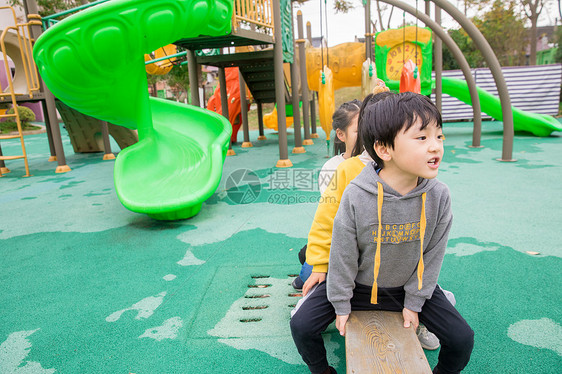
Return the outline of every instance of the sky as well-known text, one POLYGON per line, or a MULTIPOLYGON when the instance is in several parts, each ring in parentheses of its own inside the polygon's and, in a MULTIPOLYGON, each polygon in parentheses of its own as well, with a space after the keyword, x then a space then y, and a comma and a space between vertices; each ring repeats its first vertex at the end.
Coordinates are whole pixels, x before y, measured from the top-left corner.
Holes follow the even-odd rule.
MULTIPOLYGON (((350 0, 357 6, 346 14, 336 14, 333 8, 334 0, 326 0, 328 7, 327 31, 328 45, 333 46, 342 43, 354 41, 355 36, 364 37, 365 32, 364 15, 363 5, 361 0, 350 0)), ((314 37, 321 35, 320 28, 320 0, 310 0, 301 5, 295 3, 294 14, 296 19, 297 10, 301 10, 303 14, 303 22, 305 26, 307 21, 311 21, 312 33, 314 37)), ((554 25, 557 20, 558 14, 558 4, 556 0, 547 0, 547 7, 543 11, 539 20, 539 26, 554 25)), ((399 9, 395 9, 390 24, 392 28, 401 26, 403 21, 403 12, 399 9)), ((442 25, 446 29, 459 27, 457 23, 443 11, 442 14, 442 25)), ((372 1, 371 6, 371 19, 379 23, 376 11, 376 1, 372 1)), ((464 1, 460 0, 448 0, 460 10, 464 10, 464 1)), ((322 27, 326 38, 326 24, 324 12, 324 1, 322 0, 322 27)), ((418 10, 423 13, 425 10, 425 0, 418 0, 418 10)), ((406 13, 406 23, 415 23, 415 16, 406 13)), ((390 6, 388 6, 388 10, 383 16, 383 21, 386 26, 390 12, 390 6)), ((402 0, 412 7, 416 7, 416 0, 402 0)), ((425 25, 419 20, 418 25, 422 27, 425 25)), ((475 14, 468 13, 469 18, 475 14)), ((433 5, 432 7, 432 18, 433 16, 433 5)))

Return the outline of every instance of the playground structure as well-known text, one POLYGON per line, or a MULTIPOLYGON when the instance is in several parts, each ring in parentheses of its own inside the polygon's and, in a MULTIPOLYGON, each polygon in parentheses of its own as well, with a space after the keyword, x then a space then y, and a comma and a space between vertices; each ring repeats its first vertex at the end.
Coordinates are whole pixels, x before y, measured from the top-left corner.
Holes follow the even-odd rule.
MULTIPOLYGON (((480 105, 481 100, 475 83, 465 58, 456 44, 442 28, 440 24, 441 20, 441 10, 444 10, 460 24, 483 54, 492 74, 498 90, 499 100, 494 101, 488 108, 500 106, 501 110, 495 110, 495 118, 503 121, 503 133, 502 156, 498 161, 516 161, 512 158, 514 129, 514 113, 516 109, 511 106, 511 101, 500 65, 493 51, 484 37, 472 22, 450 3, 445 0, 431 0, 435 5, 435 23, 428 15, 430 11, 429 2, 426 2, 425 14, 419 13, 417 8, 411 7, 398 0, 382 0, 386 3, 392 5, 409 13, 423 22, 438 35, 435 44, 435 82, 436 104, 441 110, 442 95, 444 86, 441 75, 442 54, 441 43, 445 42, 462 69, 467 83, 468 94, 464 91, 462 95, 473 107, 475 115, 474 116, 473 147, 480 147, 481 122, 480 105)), ((561 131, 562 127, 551 118, 530 113, 523 113, 517 118, 526 118, 532 121, 532 126, 524 126, 525 132, 532 128, 535 134, 549 134, 553 131, 561 131), (535 126, 545 130, 535 130, 535 126)))
MULTIPOLYGON (((296 72, 294 66, 294 49, 293 26, 291 21, 292 7, 291 2, 286 0, 257 2, 246 0, 236 4, 231 35, 221 38, 187 38, 177 41, 176 44, 188 50, 188 64, 190 71, 190 81, 196 81, 198 65, 211 65, 219 68, 219 88, 228 87, 225 70, 229 67, 238 67, 240 72, 240 91, 248 88, 257 106, 258 114, 259 135, 258 140, 265 138, 264 129, 264 119, 262 107, 264 103, 277 103, 277 117, 280 155, 277 167, 288 167, 293 166, 288 157, 286 126, 286 103, 299 99, 298 85, 287 85, 286 81, 298 81, 298 77, 292 77, 296 72), (205 48, 218 48, 223 48, 223 54, 208 56, 198 56, 193 52, 205 48), (274 48, 243 52, 232 51, 232 47, 270 45, 274 48), (284 70, 284 62, 292 64, 287 75, 284 70)), ((301 140, 300 127, 300 118, 296 121, 294 154, 303 151, 302 145, 311 144, 315 133, 314 120, 311 135, 308 126, 308 100, 303 100, 307 93, 302 91, 304 118, 305 140, 301 140)), ((242 105, 241 115, 244 134, 243 147, 251 147, 247 122, 247 105, 242 105)), ((221 101, 221 111, 226 117, 230 117, 227 102, 221 101)), ((194 105, 200 105, 195 86, 191 85, 194 105)), ((227 97, 226 90, 220 92, 221 97, 227 97)), ((230 149, 229 154, 235 153, 230 149)))
MULTIPOLYGON (((387 58, 376 58, 377 65, 374 69, 370 25, 366 24, 366 44, 351 45, 357 52, 346 52, 341 59, 333 50, 309 51, 310 58, 306 57, 302 23, 302 14, 298 14, 298 39, 293 38, 292 7, 290 2, 273 0, 262 2, 246 0, 232 6, 225 3, 221 15, 224 19, 224 12, 231 12, 221 29, 210 26, 210 30, 172 30, 163 48, 159 44, 162 40, 151 36, 150 47, 141 51, 145 61, 147 52, 154 51, 155 64, 147 65, 145 69, 149 70, 156 66, 155 73, 162 73, 169 69, 176 55, 170 43, 186 48, 191 80, 196 81, 198 63, 219 67, 220 97, 228 98, 226 72, 226 67, 239 67, 238 79, 239 91, 249 89, 257 105, 260 134, 258 140, 264 138, 262 103, 277 102, 276 111, 279 135, 279 156, 278 167, 290 167, 293 163, 288 159, 287 140, 287 112, 286 103, 291 102, 294 108, 299 108, 299 98, 303 103, 304 141, 301 137, 299 109, 294 111, 295 135, 295 146, 293 153, 304 152, 303 145, 311 144, 316 134, 314 104, 309 98, 309 89, 319 91, 319 116, 328 141, 331 128, 331 115, 334 109, 334 90, 342 86, 361 85, 363 94, 369 92, 377 76, 386 80, 389 86, 396 85, 397 61, 389 62, 387 56, 399 57, 401 46, 403 54, 401 64, 406 65, 406 51, 416 60, 411 75, 416 79, 421 78, 420 90, 426 93, 431 84, 427 77, 432 65, 423 63, 430 51, 432 36, 428 29, 412 28, 398 29, 398 33, 402 32, 402 40, 396 34, 393 41, 379 44, 375 38, 375 48, 387 48, 382 52, 387 58), (274 49, 232 53, 232 47, 271 44, 274 49), (205 48, 221 48, 224 54, 206 55, 197 55, 197 51, 205 48), (301 63, 300 78, 296 68, 294 54, 297 45, 301 63), (291 63, 288 73, 284 71, 283 62, 291 63), (301 82, 308 81, 299 90, 299 77, 301 82), (312 123, 307 122, 311 113, 312 123), (296 83, 289 86, 287 80, 296 83), (415 40, 412 36, 415 29, 415 40)), ((436 100, 439 107, 442 92, 447 92, 472 105, 475 113, 474 118, 473 146, 479 146, 480 136, 480 101, 486 101, 485 108, 496 118, 504 121, 504 141, 501 161, 512 161, 511 157, 514 128, 532 132, 537 135, 547 135, 561 127, 550 117, 523 113, 516 114, 516 119, 526 118, 527 122, 523 128, 513 124, 513 113, 517 111, 506 102, 501 70, 497 71, 497 60, 477 30, 446 4, 436 0, 436 21, 431 20, 429 16, 396 0, 383 0, 414 15, 436 34, 435 45, 445 42, 459 62, 465 75, 467 86, 463 87, 448 80, 441 79, 440 66, 436 66, 436 100), (500 100, 493 100, 475 86, 473 78, 466 72, 467 63, 457 47, 439 25, 440 8, 451 14, 467 31, 484 51, 498 87, 500 100), (533 132, 537 123, 544 128, 533 132)), ((179 201, 172 196, 186 191, 172 191, 169 200, 174 201, 160 210, 142 199, 153 200, 150 193, 141 194, 131 188, 132 183, 117 183, 117 176, 124 178, 141 178, 139 173, 122 166, 127 162, 131 165, 139 164, 143 157, 131 150, 122 153, 122 159, 129 161, 118 161, 116 167, 116 185, 123 204, 134 211, 143 212, 160 219, 185 218, 196 213, 216 183, 209 183, 201 193, 190 192, 195 198, 179 201)), ((134 95, 135 99, 148 108, 139 116, 133 113, 127 103, 124 107, 125 115, 119 115, 100 109, 100 99, 93 97, 91 93, 85 96, 94 104, 75 103, 73 97, 78 91, 69 83, 56 88, 58 97, 83 112, 101 119, 104 148, 108 149, 108 121, 115 119, 117 123, 130 129, 139 128, 139 138, 146 144, 137 147, 146 151, 153 146, 146 145, 162 137, 154 136, 147 119, 151 110, 158 110, 159 115, 164 115, 162 104, 141 98, 145 93, 134 95)), ((69 24, 74 17, 86 24, 84 13, 101 21, 105 21, 113 9, 117 9, 121 1, 116 1, 107 6, 106 0, 102 0, 76 9, 84 11, 54 26, 53 30, 64 29, 60 24, 69 24)), ((48 124, 51 152, 60 164, 56 172, 70 170, 66 165, 55 127, 56 121, 52 120, 54 110, 48 110, 48 124)), ((54 86, 67 79, 62 73, 55 77, 44 66, 52 66, 55 62, 50 55, 53 50, 35 54, 43 65, 43 72, 54 86)), ((244 130, 244 147, 251 147, 247 122, 247 108, 246 95, 240 95, 240 115, 234 115, 244 130)), ((121 88, 120 95, 128 91, 107 72, 125 71, 123 60, 127 59, 131 50, 126 54, 120 52, 115 57, 118 67, 103 72, 104 80, 113 81, 114 87, 121 88)), ((228 100, 220 100, 220 109, 224 117, 230 118, 228 100)), ((94 45, 107 51, 111 43, 99 36, 94 45)), ((26 8, 32 20, 36 9, 33 1, 26 1, 26 8)), ((194 104, 199 105, 199 98, 196 85, 191 85, 194 104)), ((66 73, 76 74, 80 69, 66 61, 68 65, 66 73)), ((126 89, 143 89, 144 83, 136 81, 126 89)), ((200 148, 212 147, 212 141, 203 135, 205 144, 199 144, 200 148)), ((106 38, 110 39, 115 35, 100 26, 106 38)), ((87 83, 97 87, 104 86, 92 78, 87 83)), ((145 183, 147 189, 156 188, 157 183, 145 183)), ((212 156, 214 165, 220 164, 220 157, 212 156)), ((137 26, 142 33, 148 26, 142 23, 137 26)), ((100 144, 99 132, 89 136, 97 139, 96 143, 100 144)), ((52 17, 44 20, 45 25, 54 24, 52 17)), ((56 58, 60 58, 69 49, 61 49, 56 58)), ((134 34, 134 30, 124 30, 128 38, 134 34)), ((232 140, 228 142, 229 153, 233 155, 232 140)), ((439 61, 440 49, 436 48, 436 61, 439 61)), ((139 22, 158 22, 148 18, 139 22)), ((123 43, 123 35, 114 41, 123 43)), ((133 80, 141 80, 138 71, 133 80)), ((220 167, 212 167, 214 176, 220 167)), ((97 61, 93 53, 87 57, 97 61)), ((181 116, 189 121, 192 115, 181 116)), ((169 28, 163 20, 162 29, 169 28)), ((90 39, 94 35, 83 31, 90 39)), ((50 94, 46 89, 46 103, 50 94)), ((49 31, 49 40, 55 32, 49 31)), ((426 3, 426 14, 430 8, 426 3)), ((161 151, 161 145, 154 148, 161 151)), ((366 5, 366 18, 369 11, 366 5)), ((192 117, 200 119, 199 114, 192 117)))
MULTIPOLYGON (((0 98, 2 102, 9 103, 5 100, 14 94, 10 104, 14 106, 21 103, 34 103, 39 102, 43 111, 50 151, 49 161, 58 161, 55 173, 63 173, 71 170, 66 163, 66 159, 64 155, 56 111, 56 102, 54 97, 38 76, 32 54, 33 42, 41 33, 41 18, 37 13, 36 3, 30 1, 23 4, 29 20, 25 23, 18 23, 14 8, 4 6, 3 11, 10 11, 13 16, 13 24, 4 29, 2 46, 5 71, 10 71, 8 64, 9 59, 13 65, 14 75, 7 74, 8 85, 4 88, 4 95, 0 98)), ((67 128, 73 145, 78 152, 94 152, 105 151, 104 159, 115 159, 110 150, 108 124, 91 117, 84 116, 70 108, 61 111, 61 116, 65 122, 69 124, 67 128), (76 117, 80 117, 83 121, 75 122, 76 117), (73 135, 72 128, 77 130, 73 135), (79 125, 86 123, 84 128, 79 125)), ((4 135, 0 139, 21 138, 23 156, 1 155, 0 149, 0 168, 2 173, 11 172, 5 165, 4 160, 24 159, 26 176, 31 176, 29 168, 22 131, 15 135, 4 135)), ((134 142, 135 134, 123 132, 112 126, 112 132, 120 146, 125 146, 134 142)), ((20 126, 19 115, 16 121, 20 126)), ((5 114, 4 118, 10 117, 5 114)))
POLYGON ((414 26, 407 26, 397 29, 387 30, 376 34, 374 43, 375 49, 377 72, 377 76, 384 81, 390 89, 401 92, 405 90, 402 80, 404 76, 401 72, 406 68, 409 61, 412 67, 413 77, 416 81, 419 77, 421 91, 417 92, 426 95, 431 94, 432 83, 431 79, 432 63, 432 35, 430 29, 414 26))
POLYGON ((144 53, 168 44, 184 36, 197 35, 201 32, 216 36, 228 34, 233 5, 228 1, 216 2, 211 6, 204 2, 193 4, 199 11, 193 12, 191 7, 174 1, 155 1, 134 2, 121 1, 106 2, 79 13, 53 26, 35 43, 34 56, 43 79, 62 101, 81 112, 118 125, 138 130, 139 142, 120 153, 115 165, 115 185, 117 194, 125 207, 161 220, 185 219, 197 214, 205 200, 216 190, 221 177, 226 148, 231 132, 230 125, 223 117, 204 110, 155 98, 149 98, 144 61, 144 53), (112 50, 117 64, 108 63, 106 56, 112 50), (76 85, 73 76, 81 76, 85 84, 76 85), (115 22, 126 13, 128 23, 115 22), (91 69, 92 64, 101 68, 102 75, 91 69), (131 44, 129 40, 141 39, 143 43, 131 44), (73 29, 72 38, 67 34, 73 29))
MULTIPOLYGON (((115 175, 117 192, 124 205, 134 211, 146 213, 157 219, 181 219, 197 214, 202 204, 214 191, 220 179, 224 155, 222 151, 225 134, 231 131, 226 130, 221 116, 205 116, 205 112, 196 111, 189 115, 178 115, 175 120, 194 122, 196 138, 194 143, 199 144, 200 151, 195 146, 188 150, 190 161, 181 174, 192 182, 194 175, 199 177, 200 184, 191 184, 191 190, 171 191, 166 204, 155 197, 152 204, 146 202, 154 191, 164 193, 155 183, 140 183, 138 179, 130 183, 118 182, 123 179, 139 177, 141 173, 121 165, 131 165, 144 158, 134 150, 155 148, 156 154, 161 154, 163 148, 174 146, 157 144, 163 137, 158 130, 168 131, 170 119, 161 125, 156 117, 151 129, 150 112, 165 116, 170 114, 162 107, 169 107, 166 102, 146 104, 146 90, 137 92, 129 104, 119 100, 119 95, 128 96, 127 90, 146 86, 146 79, 132 67, 137 60, 130 64, 124 61, 139 52, 138 48, 117 54, 116 66, 108 66, 102 62, 97 66, 108 68, 95 77, 76 60, 76 56, 84 51, 74 51, 68 46, 53 46, 54 41, 60 40, 59 32, 70 25, 81 25, 80 33, 90 39, 93 35, 87 31, 95 29, 96 22, 110 22, 112 12, 121 9, 140 12, 136 5, 120 1, 110 2, 101 0, 45 19, 42 24, 49 28, 47 37, 38 40, 34 52, 43 77, 56 92, 58 97, 72 109, 77 109, 84 115, 93 115, 107 125, 108 119, 131 129, 138 129, 140 141, 135 147, 122 152, 116 164, 115 175), (86 78, 84 83, 87 88, 76 87, 71 79, 77 74, 86 78), (60 22, 55 21, 56 16, 67 15, 76 11, 83 11, 60 22), (141 197, 137 190, 138 184, 150 191, 141 197), (103 108, 103 103, 109 103, 113 106, 120 104, 120 110, 103 108), (135 80, 132 85, 123 84, 117 80, 131 79, 135 80), (197 167, 208 170, 207 174, 198 175, 197 167), (200 127, 205 123, 215 121, 215 126, 200 127), (137 100, 144 108, 138 116, 137 100), (214 134, 208 137, 202 136, 201 131, 214 134)), ((182 39, 184 45, 194 40, 206 47, 211 46, 206 39, 212 39, 221 46, 275 44, 274 50, 259 54, 262 60, 253 53, 249 60, 251 65, 266 73, 265 82, 269 80, 272 67, 277 80, 281 75, 277 71, 281 65, 273 62, 273 56, 284 56, 281 49, 283 37, 275 34, 276 44, 272 35, 274 20, 280 26, 279 4, 270 1, 261 4, 261 12, 255 12, 255 5, 248 1, 238 5, 235 13, 231 1, 215 4, 216 15, 209 15, 207 29, 197 29, 202 24, 199 18, 206 15, 200 12, 208 7, 202 3, 186 5, 193 18, 189 30, 177 28, 167 34, 167 43, 154 43, 156 39, 151 37, 141 51, 143 55, 161 46, 182 39), (258 32, 246 29, 249 22, 267 30, 258 32), (196 6, 197 12, 192 12, 192 6, 196 6), (216 20, 222 20, 220 25, 216 24, 216 20), (248 11, 253 5, 254 12, 248 11)), ((121 32, 132 40, 135 30, 128 29, 110 30, 100 25, 97 40, 87 42, 92 47, 99 48, 86 54, 88 63, 98 63, 103 53, 114 49, 114 44, 126 43, 121 32)), ((272 101, 285 102, 284 91, 280 97, 273 82, 258 87, 264 81, 262 73, 254 89, 262 102, 272 101)), ((163 28, 178 27, 177 23, 168 24, 169 11, 163 10, 166 15, 144 19, 135 19, 133 23, 140 30, 150 28, 146 23, 157 22, 163 28)), ((52 136, 54 147, 54 158, 60 163, 57 172, 69 171, 61 146, 60 132, 52 136)), ((53 104, 49 114, 48 129, 59 129, 53 104)), ((36 14, 37 8, 35 1, 26 1, 24 5, 27 14, 36 14)), ((285 147, 280 146, 280 155, 286 154, 286 134, 281 130, 281 142, 285 147)), ((159 2, 160 7, 171 7, 175 13, 176 2, 159 2)), ((283 166, 291 166, 286 155, 279 163, 283 166)), ((144 7, 157 6, 152 2, 145 2, 144 7)), ((151 34, 162 32, 155 25, 151 34)), ((185 165, 185 157, 179 158, 178 164, 185 165)), ((224 107, 223 99, 223 112, 228 118, 228 107, 224 107)), ((222 90, 227 85, 221 84, 222 97, 228 96, 222 90)), ((171 186, 191 183, 177 181, 171 186)), ((34 38, 41 34, 40 30, 35 30, 34 38)), ((191 49, 188 57, 196 56, 191 49)), ((220 72, 224 83, 224 68, 220 72)), ((290 3, 284 2, 285 10, 290 3)), ((286 58, 293 57, 289 51, 286 58)), ((242 112, 243 121, 247 113, 242 112)), ((54 98, 51 94, 51 101, 54 105, 54 98)), ((244 94, 240 101, 247 99, 244 94)), ((172 112, 181 110, 175 107, 172 112)))
MULTIPOLYGON (((242 99, 241 98, 239 70, 238 68, 227 68, 225 74, 226 86, 228 101, 228 119, 232 126, 231 144, 236 142, 238 132, 242 124, 241 103, 242 99)), ((220 87, 217 87, 207 103, 207 109, 222 115, 220 87)), ((247 92, 243 93, 247 96, 247 92)), ((245 110, 249 110, 248 106, 245 110)))
POLYGON ((11 118, 15 120, 17 127, 17 134, 0 135, 0 140, 14 139, 19 138, 21 143, 22 155, 8 155, 4 156, 0 147, 0 178, 3 174, 11 172, 6 166, 4 161, 9 160, 24 159, 25 173, 24 177, 30 177, 29 165, 25 145, 22 126, 18 106, 18 97, 25 95, 32 99, 39 91, 39 79, 31 54, 32 47, 30 33, 30 26, 40 24, 35 18, 25 23, 18 23, 15 11, 10 7, 0 7, 0 11, 11 11, 13 18, 13 25, 5 28, 0 35, 0 42, 8 86, 6 87, 0 87, 0 102, 6 102, 8 99, 14 110, 14 114, 1 114, 0 118, 11 118), (12 61, 15 67, 19 70, 19 74, 12 76, 8 61, 8 56, 12 57, 12 61))

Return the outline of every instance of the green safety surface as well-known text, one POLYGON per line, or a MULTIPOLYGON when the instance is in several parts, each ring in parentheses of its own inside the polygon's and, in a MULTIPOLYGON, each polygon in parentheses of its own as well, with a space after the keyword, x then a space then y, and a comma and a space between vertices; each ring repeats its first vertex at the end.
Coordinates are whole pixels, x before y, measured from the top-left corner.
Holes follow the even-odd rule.
MULTIPOLYGON (((6 161, 12 171, 0 180, 0 373, 308 373, 292 342, 288 324, 291 308, 299 298, 289 284, 300 269, 297 253, 305 243, 319 197, 316 180, 319 169, 327 159, 325 141, 318 138, 305 154, 289 154, 294 166, 288 169, 275 169, 278 156, 277 135, 268 132, 266 141, 257 141, 257 132, 250 133, 254 148, 233 147, 238 155, 226 159, 219 187, 194 218, 181 221, 161 221, 127 210, 118 200, 113 181, 114 161, 102 161, 102 154, 73 154, 69 138, 62 136, 71 173, 54 174, 55 164, 47 162, 49 154, 46 134, 25 136, 32 177, 22 178, 25 170, 21 161, 6 161)), ((562 132, 543 139, 517 133, 513 153, 518 162, 506 163, 496 161, 501 155, 501 122, 484 122, 481 149, 470 148, 471 123, 445 124, 446 146, 439 178, 450 186, 453 201, 454 221, 440 279, 441 286, 455 293, 458 309, 475 331, 475 345, 472 358, 464 373, 559 373, 562 366, 562 246, 559 233, 562 226, 562 132)), ((339 373, 345 373, 344 341, 331 326, 325 336, 329 360, 339 373)), ((20 153, 18 141, 2 141, 4 155, 20 153)), ((437 362, 438 351, 426 352, 431 366, 437 362)), ((289 134, 289 152, 294 138, 289 134)))

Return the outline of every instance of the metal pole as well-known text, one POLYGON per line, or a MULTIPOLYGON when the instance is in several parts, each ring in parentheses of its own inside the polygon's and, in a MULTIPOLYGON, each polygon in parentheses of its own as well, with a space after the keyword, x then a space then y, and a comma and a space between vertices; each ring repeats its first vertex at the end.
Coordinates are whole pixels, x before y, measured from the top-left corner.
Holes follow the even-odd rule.
POLYGON ((44 105, 45 101, 43 99, 42 101, 42 109, 46 126, 46 129, 49 147, 50 153, 51 155, 48 160, 50 162, 55 161, 57 160, 56 153, 54 145, 54 142, 50 126, 47 125, 46 106, 44 105))
POLYGON ((303 146, 302 138, 300 121, 299 94, 299 82, 298 78, 299 74, 295 60, 290 66, 291 78, 291 89, 293 113, 294 135, 294 147, 292 151, 293 154, 304 153, 306 152, 303 146))
POLYGON ((293 113, 294 141, 294 147, 292 151, 293 154, 306 153, 306 151, 303 146, 301 130, 300 109, 300 104, 299 86, 304 86, 304 82, 301 84, 299 80, 299 65, 297 62, 297 46, 295 40, 295 31, 294 22, 293 5, 291 1, 291 25, 293 38, 292 39, 294 55, 293 56, 293 63, 290 64, 291 84, 291 94, 293 113))
MULTIPOLYGON (((6 166, 4 160, 0 160, 0 177, 2 177, 2 174, 6 174, 10 172, 10 171, 6 166)), ((3 156, 2 150, 0 145, 0 157, 3 156)))
POLYGON ((191 104, 195 106, 202 107, 199 99, 198 71, 197 64, 197 59, 195 54, 193 50, 188 50, 187 53, 188 66, 188 70, 190 85, 191 100, 191 104))
MULTIPOLYGON (((474 133, 480 134, 481 124, 481 111, 479 98, 475 81, 468 64, 461 50, 451 37, 435 22, 429 17, 422 13, 418 13, 418 18, 437 34, 437 35, 447 46, 453 55, 460 67, 466 80, 470 95, 472 104, 474 119, 474 133)), ((416 9, 398 0, 379 0, 397 7, 413 15, 416 15, 416 9)))
POLYGON ((101 128, 104 147, 105 155, 104 153, 103 160, 114 160, 116 156, 112 153, 111 148, 109 136, 108 123, 105 121, 101 121, 101 128))
MULTIPOLYGON (((311 91, 310 104, 311 127, 311 133, 310 137, 313 138, 319 138, 319 135, 317 134, 316 117, 316 95, 314 91, 311 91)), ((311 23, 309 22, 308 21, 306 25, 307 29, 307 38, 312 46, 312 38, 311 23)))
MULTIPOLYGON (((66 164, 66 160, 62 143, 60 128, 56 112, 55 97, 47 87, 42 78, 40 80, 41 90, 44 94, 45 99, 42 101, 42 105, 45 119, 45 123, 50 129, 50 133, 52 136, 52 142, 56 159, 58 165, 55 171, 57 173, 62 173, 71 171, 70 167, 66 164)), ((25 3, 26 14, 38 14, 37 4, 35 0, 26 0, 25 3)), ((35 41, 42 33, 42 28, 39 26, 31 26, 30 30, 31 36, 35 41)), ((53 156, 51 152, 50 162, 52 160, 53 156)))
POLYGON ((370 2, 372 1, 368 0, 366 1, 365 2, 365 32, 366 54, 366 59, 371 59, 372 62, 372 41, 371 24, 370 20, 371 20, 370 2))
POLYGON ((309 119, 310 107, 309 90, 307 81, 306 58, 305 43, 303 29, 303 22, 302 13, 299 9, 297 13, 298 38, 297 42, 298 46, 299 59, 300 65, 301 91, 303 107, 303 116, 304 138, 303 145, 312 145, 313 143, 310 134, 310 124, 309 119))
MULTIPOLYGON (((437 35, 434 39, 434 50, 435 72, 435 89, 436 105, 439 111, 442 112, 442 72, 443 68, 442 43, 441 39, 437 35)), ((441 9, 435 4, 435 22, 441 27, 441 9)))
POLYGON ((503 131, 502 158, 498 161, 517 161, 512 158, 514 133, 512 108, 508 89, 498 60, 489 44, 485 38, 472 22, 465 16, 454 6, 445 0, 431 0, 437 5, 455 19, 472 39, 484 57, 493 76, 497 87, 502 109, 503 131))
POLYGON ((42 111, 43 111, 46 130, 49 145, 50 153, 51 154, 48 160, 48 162, 58 161, 57 160, 56 151, 55 146, 54 139, 49 121, 48 110, 45 100, 41 100, 42 111))
POLYGON ((46 114, 45 118, 46 124, 50 127, 53 138, 54 147, 55 147, 56 160, 58 164, 57 168, 55 170, 56 173, 62 173, 71 171, 70 167, 66 164, 66 160, 62 143, 60 128, 56 112, 55 97, 46 87, 41 79, 42 86, 44 87, 44 93, 45 97, 43 109, 46 114))
POLYGON ((244 141, 241 148, 246 148, 253 147, 253 145, 250 141, 249 133, 248 114, 248 110, 246 94, 246 85, 242 74, 239 68, 239 80, 240 94, 241 116, 242 124, 244 136, 244 141))
POLYGON ((264 134, 263 112, 262 102, 258 101, 257 101, 257 111, 258 123, 259 133, 258 140, 266 140, 267 138, 264 134))
POLYGON ((278 126, 279 148, 279 152, 280 158, 276 165, 278 167, 289 167, 293 166, 291 161, 288 158, 287 136, 286 129, 285 89, 284 84, 283 60, 282 41, 282 29, 280 9, 280 0, 273 0, 274 32, 274 61, 275 83, 275 92, 277 107, 278 126))
MULTIPOLYGON (((222 114, 229 122, 230 120, 229 118, 228 99, 226 84, 225 69, 224 67, 219 67, 219 73, 218 71, 219 81, 219 88, 221 99, 221 106, 222 114)), ((232 139, 229 142, 229 148, 227 152, 227 156, 232 156, 236 154, 232 147, 232 139)))

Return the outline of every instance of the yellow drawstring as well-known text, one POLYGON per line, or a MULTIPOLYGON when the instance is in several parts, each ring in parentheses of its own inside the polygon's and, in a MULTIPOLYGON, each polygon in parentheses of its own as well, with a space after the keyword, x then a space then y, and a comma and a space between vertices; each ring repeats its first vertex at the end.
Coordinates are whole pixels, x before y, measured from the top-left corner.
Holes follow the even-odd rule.
POLYGON ((379 271, 380 265, 380 255, 382 239, 382 208, 384 193, 382 183, 378 183, 378 192, 377 207, 378 213, 378 228, 377 237, 375 240, 377 244, 374 263, 374 280, 372 288, 371 301, 372 304, 377 304, 378 289, 377 284, 377 279, 379 271))
POLYGON ((422 195, 422 203, 420 223, 420 259, 418 265, 417 275, 418 279, 418 290, 421 290, 423 281, 424 264, 423 259, 423 253, 424 239, 426 227, 426 215, 425 210, 426 194, 425 191, 422 195))

